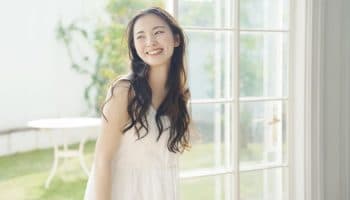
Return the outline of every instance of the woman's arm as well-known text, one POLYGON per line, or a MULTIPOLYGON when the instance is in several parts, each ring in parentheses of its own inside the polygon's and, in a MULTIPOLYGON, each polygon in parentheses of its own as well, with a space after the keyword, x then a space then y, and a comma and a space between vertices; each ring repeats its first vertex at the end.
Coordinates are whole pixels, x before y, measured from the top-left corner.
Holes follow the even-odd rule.
POLYGON ((102 129, 100 134, 96 143, 95 154, 95 178, 95 183, 96 199, 101 200, 111 200, 111 164, 113 157, 115 153, 118 149, 120 140, 121 139, 122 131, 129 119, 127 111, 128 99, 128 94, 130 83, 126 81, 118 81, 115 86, 110 89, 107 99, 110 99, 103 108, 103 112, 108 121, 102 118, 102 129))

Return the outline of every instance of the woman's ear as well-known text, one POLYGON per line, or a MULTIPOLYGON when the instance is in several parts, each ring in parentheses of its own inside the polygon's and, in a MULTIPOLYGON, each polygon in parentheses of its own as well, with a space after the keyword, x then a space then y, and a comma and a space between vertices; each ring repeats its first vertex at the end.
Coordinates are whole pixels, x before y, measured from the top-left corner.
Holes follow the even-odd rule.
POLYGON ((174 38, 174 46, 177 47, 180 45, 180 39, 179 34, 176 34, 174 38))

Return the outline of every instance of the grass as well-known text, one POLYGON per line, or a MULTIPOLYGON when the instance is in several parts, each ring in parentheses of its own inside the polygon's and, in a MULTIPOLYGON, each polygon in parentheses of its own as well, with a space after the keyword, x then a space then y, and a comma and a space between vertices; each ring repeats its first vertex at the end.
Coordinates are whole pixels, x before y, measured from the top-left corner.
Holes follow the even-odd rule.
MULTIPOLYGON (((74 158, 68 159, 64 162, 60 160, 58 169, 48 189, 44 189, 44 184, 47 178, 52 165, 53 157, 53 151, 51 147, 50 149, 38 150, 7 156, 0 157, 0 200, 81 200, 84 194, 87 178, 80 167, 78 159, 74 158)), ((199 199, 203 200, 224 199, 225 191, 224 193, 225 183, 229 188, 233 188, 228 181, 231 175, 215 176, 182 180, 180 188, 182 200, 192 200, 199 199)), ((198 168, 198 167, 205 168, 215 167, 213 148, 213 144, 197 144, 190 152, 186 152, 181 158, 181 169, 184 170, 198 168)), ((263 181, 262 173, 254 173, 254 176, 242 176, 240 187, 243 194, 252 197, 256 197, 260 192, 263 181)), ((91 166, 95 143, 94 141, 90 141, 85 144, 85 156, 88 166, 91 166)), ((70 148, 77 148, 77 145, 71 145, 70 148)), ((223 152, 223 148, 219 150, 223 152)))
MULTIPOLYGON (((1 200, 63 200, 61 199, 72 200, 82 199, 87 178, 79 166, 78 160, 74 158, 68 159, 62 163, 62 160, 60 160, 56 176, 53 178, 49 188, 45 190, 44 185, 52 165, 53 155, 53 149, 46 149, 44 150, 38 150, 7 156, 0 157, 0 188, 1 200)), ((91 165, 94 146, 95 142, 91 141, 86 143, 85 150, 86 161, 91 165)), ((77 144, 70 147, 77 148, 77 144)))

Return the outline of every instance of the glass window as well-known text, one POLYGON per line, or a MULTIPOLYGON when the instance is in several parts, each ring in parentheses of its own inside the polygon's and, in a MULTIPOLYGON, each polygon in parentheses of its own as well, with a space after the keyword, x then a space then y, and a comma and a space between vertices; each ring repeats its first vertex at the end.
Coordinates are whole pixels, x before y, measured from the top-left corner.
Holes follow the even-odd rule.
POLYGON ((193 116, 201 137, 201 141, 194 144, 191 152, 185 152, 180 161, 182 178, 181 187, 181 198, 186 199, 208 199, 212 200, 255 199, 288 200, 288 129, 289 103, 288 99, 289 41, 289 0, 283 0, 181 0, 171 1, 179 23, 184 29, 189 40, 187 55, 189 74, 189 82, 192 95, 191 103, 193 116))

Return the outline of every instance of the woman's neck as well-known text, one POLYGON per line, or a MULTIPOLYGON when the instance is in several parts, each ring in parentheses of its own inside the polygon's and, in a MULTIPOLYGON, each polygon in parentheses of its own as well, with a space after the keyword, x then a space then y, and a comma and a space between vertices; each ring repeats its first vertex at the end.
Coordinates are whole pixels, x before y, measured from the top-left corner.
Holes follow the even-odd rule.
POLYGON ((149 84, 152 90, 152 93, 160 93, 165 92, 165 85, 167 80, 168 72, 168 68, 170 67, 160 66, 158 67, 150 67, 149 76, 149 84))

